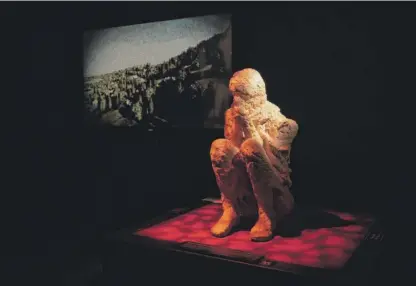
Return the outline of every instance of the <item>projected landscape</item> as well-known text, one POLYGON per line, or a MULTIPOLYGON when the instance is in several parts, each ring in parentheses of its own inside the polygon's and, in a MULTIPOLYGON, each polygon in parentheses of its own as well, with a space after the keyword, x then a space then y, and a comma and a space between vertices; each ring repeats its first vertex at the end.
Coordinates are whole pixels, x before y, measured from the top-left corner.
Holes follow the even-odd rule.
POLYGON ((216 15, 121 27, 96 31, 89 31, 84 34, 84 91, 87 123, 93 125, 128 126, 140 126, 151 129, 163 126, 223 128, 224 112, 229 106, 231 99, 228 92, 228 80, 231 75, 231 58, 232 36, 231 17, 227 15, 216 15))

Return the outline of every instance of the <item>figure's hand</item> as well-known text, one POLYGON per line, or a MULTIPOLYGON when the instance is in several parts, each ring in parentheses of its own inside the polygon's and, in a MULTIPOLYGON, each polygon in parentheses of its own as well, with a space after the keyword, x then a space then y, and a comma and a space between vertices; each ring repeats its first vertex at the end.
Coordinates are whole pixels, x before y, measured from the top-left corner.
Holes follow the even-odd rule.
POLYGON ((252 138, 257 140, 263 144, 263 141, 256 127, 251 119, 240 115, 236 115, 235 119, 237 124, 241 129, 242 130, 244 139, 247 139, 252 138))
POLYGON ((233 107, 234 111, 237 116, 241 116, 247 118, 249 117, 249 112, 246 107, 242 104, 240 105, 236 105, 238 106, 233 107))

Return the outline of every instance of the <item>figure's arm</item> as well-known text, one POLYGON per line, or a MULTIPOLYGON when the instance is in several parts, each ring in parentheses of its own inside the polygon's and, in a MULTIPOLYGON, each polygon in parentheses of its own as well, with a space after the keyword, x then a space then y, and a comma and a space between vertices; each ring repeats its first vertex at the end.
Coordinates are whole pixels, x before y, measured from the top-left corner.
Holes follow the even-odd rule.
POLYGON ((232 141, 233 130, 234 126, 234 121, 232 117, 232 113, 231 109, 227 109, 225 113, 225 118, 224 133, 224 137, 229 140, 232 141))
POLYGON ((243 129, 240 125, 239 121, 237 120, 233 110, 232 109, 228 109, 225 113, 224 137, 232 142, 234 146, 239 147, 243 141, 244 139, 244 134, 243 129))
POLYGON ((287 118, 284 122, 276 122, 276 132, 271 132, 269 133, 263 130, 258 131, 263 139, 265 149, 268 150, 276 156, 270 157, 272 163, 280 172, 285 173, 290 172, 288 165, 290 161, 291 144, 295 136, 297 135, 298 127, 296 122, 287 118))
POLYGON ((277 132, 277 136, 275 137, 270 136, 267 132, 260 130, 261 137, 267 142, 274 148, 278 150, 285 151, 290 151, 291 147, 291 143, 296 136, 298 131, 298 126, 295 121, 290 119, 286 119, 286 120, 276 125, 277 132))
POLYGON ((235 117, 232 110, 231 109, 227 109, 225 112, 225 118, 224 133, 224 137, 232 142, 236 141, 235 140, 238 136, 241 131, 237 129, 239 129, 237 125, 237 123, 234 117, 235 117))

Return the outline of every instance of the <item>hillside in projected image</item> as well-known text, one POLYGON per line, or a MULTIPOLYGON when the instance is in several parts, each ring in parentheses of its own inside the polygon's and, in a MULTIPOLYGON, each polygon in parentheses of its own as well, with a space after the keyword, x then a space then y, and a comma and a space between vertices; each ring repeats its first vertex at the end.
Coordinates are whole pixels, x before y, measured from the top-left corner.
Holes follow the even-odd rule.
POLYGON ((86 124, 94 126, 104 125, 113 126, 141 127, 152 129, 160 127, 191 127, 222 128, 224 124, 224 113, 231 103, 228 88, 228 80, 231 76, 232 42, 231 15, 212 15, 208 16, 143 24, 84 32, 84 98, 86 114, 86 124))

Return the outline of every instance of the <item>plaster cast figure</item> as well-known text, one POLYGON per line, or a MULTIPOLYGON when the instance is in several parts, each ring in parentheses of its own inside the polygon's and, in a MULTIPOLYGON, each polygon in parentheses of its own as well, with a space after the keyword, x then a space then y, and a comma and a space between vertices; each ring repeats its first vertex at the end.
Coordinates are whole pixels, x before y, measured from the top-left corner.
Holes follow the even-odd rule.
POLYGON ((291 144, 298 132, 298 126, 296 122, 285 117, 277 106, 267 100, 265 84, 259 72, 253 69, 245 69, 235 73, 229 83, 229 88, 233 96, 232 106, 225 112, 225 138, 216 140, 212 143, 210 153, 212 165, 221 194, 223 213, 220 219, 211 229, 212 234, 217 237, 227 236, 233 228, 237 226, 241 217, 259 216, 256 223, 249 232, 253 241, 266 241, 272 239, 276 223, 292 211, 294 204, 294 199, 289 189, 291 185, 289 164, 291 144))

